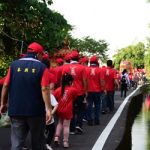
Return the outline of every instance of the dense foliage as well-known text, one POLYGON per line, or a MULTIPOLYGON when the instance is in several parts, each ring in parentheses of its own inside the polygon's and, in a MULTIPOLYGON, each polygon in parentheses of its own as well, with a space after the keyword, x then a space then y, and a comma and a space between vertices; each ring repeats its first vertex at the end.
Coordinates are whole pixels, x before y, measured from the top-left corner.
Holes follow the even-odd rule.
POLYGON ((16 52, 16 49, 20 49, 21 47, 22 42, 20 41, 24 41, 24 48, 26 48, 26 44, 30 43, 32 41, 36 41, 42 44, 47 50, 48 51, 52 50, 54 48, 61 46, 62 42, 64 38, 72 29, 71 25, 69 25, 62 15, 49 9, 47 4, 51 4, 51 1, 48 1, 40 2, 36 0, 1 0, 0 7, 0 34, 1 40, 0 42, 3 47, 5 54, 12 55, 16 52), (14 37, 12 38, 9 37, 14 37))
POLYGON ((148 38, 147 41, 148 41, 147 44, 147 51, 146 51, 144 60, 145 64, 145 68, 147 72, 148 77, 150 78, 150 38, 148 38))
POLYGON ((99 40, 97 41, 89 37, 85 37, 82 39, 71 39, 70 42, 70 47, 75 48, 76 48, 80 51, 85 55, 91 56, 94 55, 100 56, 98 57, 100 58, 102 62, 106 61, 107 57, 108 58, 107 54, 108 48, 108 44, 107 42, 103 40, 99 40))
POLYGON ((135 68, 139 69, 144 68, 144 61, 145 53, 146 49, 144 43, 140 42, 134 45, 131 45, 125 48, 120 49, 117 54, 114 55, 115 68, 119 69, 120 62, 126 60, 131 62, 133 66, 133 68, 135 68))
POLYGON ((50 0, 45 0, 41 1, 35 0, 1 0, 0 3, 0 58, 0 76, 4 76, 8 67, 12 60, 18 58, 19 54, 26 51, 26 48, 27 44, 33 41, 36 41, 44 45, 45 49, 50 52, 53 53, 53 48, 61 47, 62 46, 62 42, 65 36, 72 30, 72 26, 68 24, 66 19, 60 14, 49 9, 48 6, 53 2, 50 0))

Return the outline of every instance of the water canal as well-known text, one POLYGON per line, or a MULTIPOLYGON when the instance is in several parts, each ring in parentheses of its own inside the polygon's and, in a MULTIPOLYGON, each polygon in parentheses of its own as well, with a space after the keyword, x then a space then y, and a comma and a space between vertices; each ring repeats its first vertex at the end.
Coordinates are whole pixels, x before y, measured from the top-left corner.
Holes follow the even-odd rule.
POLYGON ((144 96, 144 98, 141 110, 137 115, 134 121, 131 132, 132 140, 132 150, 150 150, 150 95, 146 95, 148 96, 144 96))
POLYGON ((131 98, 128 110, 124 134, 122 139, 116 150, 150 150, 150 95, 145 95, 142 93, 146 93, 141 91, 140 93, 136 95, 131 98))

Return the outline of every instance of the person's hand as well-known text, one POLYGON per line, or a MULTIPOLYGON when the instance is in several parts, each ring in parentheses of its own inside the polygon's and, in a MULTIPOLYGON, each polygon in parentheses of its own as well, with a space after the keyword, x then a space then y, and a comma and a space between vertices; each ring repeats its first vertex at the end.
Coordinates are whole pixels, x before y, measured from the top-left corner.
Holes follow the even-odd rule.
POLYGON ((0 108, 0 114, 3 114, 7 112, 7 105, 1 105, 0 108))
POLYGON ((85 100, 88 96, 88 92, 85 92, 85 100))
POLYGON ((52 116, 51 109, 50 109, 46 111, 46 124, 49 124, 51 122, 52 116))
POLYGON ((120 91, 120 85, 118 85, 118 89, 116 90, 120 91))
POLYGON ((105 96, 107 93, 107 91, 105 89, 104 92, 105 96))

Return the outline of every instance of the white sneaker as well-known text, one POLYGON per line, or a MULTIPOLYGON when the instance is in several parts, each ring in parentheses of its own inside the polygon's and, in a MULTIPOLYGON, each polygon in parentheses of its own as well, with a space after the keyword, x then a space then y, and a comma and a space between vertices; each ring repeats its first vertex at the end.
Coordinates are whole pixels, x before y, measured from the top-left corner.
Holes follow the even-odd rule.
POLYGON ((83 129, 81 127, 77 126, 76 127, 77 131, 81 133, 83 133, 83 129))
POLYGON ((51 146, 48 144, 46 144, 46 146, 47 150, 53 150, 51 146))

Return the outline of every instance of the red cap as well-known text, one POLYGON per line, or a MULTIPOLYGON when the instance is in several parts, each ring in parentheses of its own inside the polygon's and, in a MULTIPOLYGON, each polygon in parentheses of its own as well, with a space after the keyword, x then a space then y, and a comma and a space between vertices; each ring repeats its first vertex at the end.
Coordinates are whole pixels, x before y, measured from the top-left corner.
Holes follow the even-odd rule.
POLYGON ((23 53, 19 55, 19 58, 22 58, 26 56, 26 54, 23 54, 23 53))
POLYGON ((65 55, 64 59, 67 61, 71 59, 71 57, 70 53, 69 53, 65 55))
POLYGON ((103 64, 102 68, 106 68, 105 64, 104 66, 103 64))
POLYGON ((34 43, 31 43, 28 47, 27 51, 29 52, 42 53, 44 52, 44 48, 38 43, 36 42, 32 42, 34 43))
POLYGON ((88 57, 85 56, 79 60, 81 61, 79 62, 84 63, 88 63, 89 59, 88 61, 88 57))
POLYGON ((90 59, 90 63, 97 63, 98 65, 98 58, 96 56, 92 56, 90 59))
POLYGON ((49 59, 49 55, 45 53, 44 52, 43 59, 49 59))
POLYGON ((74 49, 71 53, 71 58, 79 58, 79 53, 75 50, 74 49))
POLYGON ((58 58, 57 60, 56 58, 56 63, 58 64, 62 64, 64 62, 62 58, 58 58))

